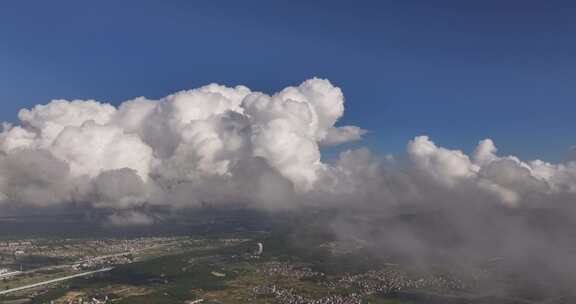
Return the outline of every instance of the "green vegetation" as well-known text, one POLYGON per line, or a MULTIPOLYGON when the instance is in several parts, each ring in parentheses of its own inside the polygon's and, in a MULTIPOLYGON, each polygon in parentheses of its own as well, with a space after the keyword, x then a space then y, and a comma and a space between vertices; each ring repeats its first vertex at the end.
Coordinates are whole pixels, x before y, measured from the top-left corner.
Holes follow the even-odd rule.
POLYGON ((375 296, 371 296, 364 299, 363 298, 362 304, 415 304, 413 301, 396 299, 391 299, 383 298, 375 296))
POLYGON ((151 291, 149 294, 132 296, 123 299, 117 303, 181 303, 187 300, 197 299, 197 294, 192 290, 213 291, 226 289, 226 282, 234 279, 246 269, 239 268, 232 271, 232 268, 218 266, 223 260, 223 254, 241 250, 243 246, 236 246, 232 248, 222 248, 203 250, 199 250, 173 255, 159 257, 148 260, 120 266, 113 270, 105 280, 107 283, 137 286, 144 286, 151 291), (222 274, 222 276, 214 275, 214 272, 222 274))
POLYGON ((60 264, 68 260, 62 258, 52 257, 37 255, 27 255, 29 256, 18 257, 16 261, 18 265, 19 264, 23 265, 24 268, 34 268, 60 264))
POLYGON ((167 290, 160 290, 149 294, 125 298, 115 303, 124 304, 154 304, 158 303, 169 304, 179 304, 183 303, 188 300, 192 300, 196 298, 194 294, 188 291, 184 292, 181 290, 165 289, 167 290))
POLYGON ((39 296, 34 299, 35 303, 50 303, 51 300, 61 297, 66 294, 67 290, 68 290, 67 286, 58 286, 60 287, 53 288, 51 289, 47 292, 39 296))

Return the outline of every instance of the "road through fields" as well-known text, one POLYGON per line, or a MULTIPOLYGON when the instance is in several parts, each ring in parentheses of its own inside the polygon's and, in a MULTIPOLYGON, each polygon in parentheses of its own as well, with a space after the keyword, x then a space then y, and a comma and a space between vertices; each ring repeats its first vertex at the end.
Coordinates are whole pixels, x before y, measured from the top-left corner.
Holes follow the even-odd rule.
POLYGON ((18 287, 6 290, 0 291, 0 295, 4 295, 10 293, 18 291, 37 287, 41 286, 55 283, 81 277, 87 276, 98 273, 105 272, 109 271, 113 269, 112 267, 106 267, 108 268, 103 268, 98 270, 86 272, 68 276, 63 277, 49 280, 33 284, 18 287))

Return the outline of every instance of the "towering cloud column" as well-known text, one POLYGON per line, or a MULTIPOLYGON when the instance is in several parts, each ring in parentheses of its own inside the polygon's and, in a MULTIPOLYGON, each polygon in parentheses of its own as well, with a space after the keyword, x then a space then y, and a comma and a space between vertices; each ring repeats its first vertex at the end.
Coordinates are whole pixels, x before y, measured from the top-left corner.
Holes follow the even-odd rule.
POLYGON ((296 87, 289 87, 271 96, 239 86, 233 88, 212 84, 192 90, 178 92, 157 100, 150 100, 142 97, 124 102, 117 107, 91 100, 59 100, 19 111, 20 125, 5 125, 0 137, 0 198, 4 203, 42 205, 81 201, 99 206, 124 208, 143 203, 186 205, 206 200, 214 201, 233 200, 252 201, 266 197, 270 199, 269 188, 285 189, 284 192, 305 193, 313 190, 318 180, 318 172, 327 166, 321 162, 319 144, 337 144, 360 138, 365 131, 355 126, 335 127, 337 121, 344 113, 344 100, 342 92, 327 80, 311 79, 296 87))

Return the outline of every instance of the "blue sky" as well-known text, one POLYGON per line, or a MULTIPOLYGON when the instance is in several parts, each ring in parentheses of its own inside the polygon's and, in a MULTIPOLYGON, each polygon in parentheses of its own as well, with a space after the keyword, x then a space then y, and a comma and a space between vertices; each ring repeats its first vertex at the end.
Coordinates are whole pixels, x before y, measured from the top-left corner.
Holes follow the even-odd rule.
POLYGON ((382 153, 399 153, 413 136, 425 134, 441 145, 470 151, 480 139, 489 137, 494 139, 502 154, 514 154, 530 159, 561 160, 576 140, 576 5, 574 1, 489 0, 485 1, 137 1, 20 1, 0 1, 0 120, 14 121, 18 109, 58 98, 91 98, 115 104, 136 96, 159 97, 175 91, 214 82, 230 85, 243 84, 255 90, 271 92, 313 76, 327 78, 343 89, 347 100, 347 110, 341 124, 355 124, 372 131, 364 143, 382 153))

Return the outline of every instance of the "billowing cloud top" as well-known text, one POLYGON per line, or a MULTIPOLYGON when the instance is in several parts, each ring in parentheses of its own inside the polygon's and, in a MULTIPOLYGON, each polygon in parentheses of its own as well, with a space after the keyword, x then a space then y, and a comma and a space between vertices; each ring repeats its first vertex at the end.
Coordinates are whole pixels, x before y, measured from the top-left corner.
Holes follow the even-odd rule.
POLYGON ((191 90, 178 92, 158 100, 150 100, 142 97, 124 102, 118 107, 91 100, 55 100, 47 104, 21 110, 19 114, 20 125, 6 125, 0 137, 0 198, 3 203, 16 204, 46 205, 74 201, 88 202, 97 205, 123 208, 142 203, 176 204, 193 204, 203 200, 270 200, 269 187, 287 188, 281 191, 299 193, 312 190, 324 165, 320 160, 319 143, 336 144, 359 139, 365 131, 355 126, 335 127, 337 121, 344 113, 344 99, 341 90, 326 80, 314 78, 306 81, 296 87, 288 87, 271 96, 239 86, 233 88, 212 84, 191 90))
POLYGON ((173 94, 157 100, 151 100, 141 97, 124 102, 117 107, 91 100, 59 100, 19 111, 19 125, 5 124, 0 137, 0 204, 44 206, 70 202, 80 202, 99 207, 126 209, 143 204, 159 204, 177 207, 193 206, 203 202, 244 203, 263 208, 288 208, 311 201, 317 203, 338 204, 346 202, 361 205, 365 203, 391 204, 423 202, 436 195, 460 198, 466 193, 490 202, 511 207, 540 201, 544 198, 572 197, 576 190, 576 163, 553 164, 540 161, 524 162, 513 156, 501 157, 496 155, 496 147, 490 139, 482 140, 471 157, 460 151, 439 147, 426 136, 418 136, 408 143, 406 163, 380 159, 364 149, 346 152, 334 163, 321 162, 320 146, 339 144, 359 139, 367 131, 355 126, 334 126, 344 112, 344 98, 341 90, 326 80, 313 78, 295 87, 288 87, 273 95, 255 92, 244 86, 231 88, 215 84, 173 94))

